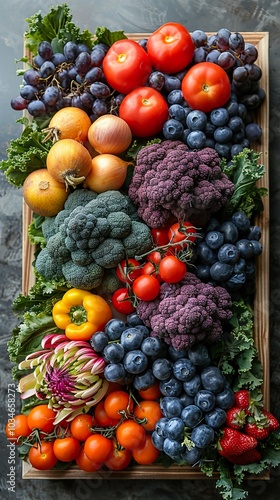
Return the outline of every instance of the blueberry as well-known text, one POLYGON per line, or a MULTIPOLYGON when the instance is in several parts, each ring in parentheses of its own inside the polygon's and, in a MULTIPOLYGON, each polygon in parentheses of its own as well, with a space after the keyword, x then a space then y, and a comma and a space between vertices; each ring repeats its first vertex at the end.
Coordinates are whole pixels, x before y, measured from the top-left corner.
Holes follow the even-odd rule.
POLYGON ((238 114, 238 110, 239 110, 237 101, 233 100, 230 99, 226 105, 225 107, 228 112, 229 117, 233 117, 238 114))
POLYGON ((225 144, 229 142, 231 140, 233 133, 231 129, 227 126, 219 126, 221 127, 217 127, 214 133, 214 140, 221 144, 225 144))
POLYGON ((184 124, 185 124, 185 111, 183 106, 179 104, 172 104, 169 108, 168 113, 169 111, 169 118, 172 118, 179 121, 184 124))
POLYGON ((201 409, 198 406, 194 405, 190 405, 182 409, 181 416, 181 418, 183 421, 186 427, 190 428, 194 428, 195 427, 200 423, 203 418, 203 413, 201 409))
POLYGON ((109 320, 106 325, 105 328, 105 332, 108 336, 110 340, 119 340, 123 331, 125 330, 126 326, 123 320, 112 318, 114 319, 109 320))
POLYGON ((223 245, 224 241, 224 234, 219 231, 209 231, 206 235, 205 240, 207 244, 211 249, 215 250, 219 248, 223 245))
POLYGON ((244 125, 243 120, 238 116, 233 116, 229 119, 228 123, 228 127, 234 132, 239 131, 244 125))
POLYGON ((104 376, 107 381, 111 382, 115 382, 119 383, 123 381, 123 380, 126 376, 126 371, 122 363, 111 363, 107 365, 106 365, 104 369, 104 376))
POLYGON ((162 344, 158 337, 148 337, 143 340, 143 341, 141 345, 141 350, 148 356, 155 356, 159 354, 162 350, 162 344))
POLYGON ((101 331, 97 331, 90 339, 90 344, 93 349, 97 352, 102 352, 105 347, 108 343, 109 342, 109 338, 108 335, 101 331))
POLYGON ((206 424, 202 424, 194 428, 191 434, 191 439, 195 445, 199 448, 204 448, 209 445, 214 441, 215 434, 213 428, 206 424))
POLYGON ((243 211, 237 211, 232 215, 231 220, 236 226, 240 232, 245 232, 249 229, 250 225, 250 220, 247 216, 243 211))
POLYGON ((197 248, 197 254, 198 258, 202 261, 202 263, 211 265, 217 261, 217 254, 208 246, 206 242, 202 242, 198 243, 197 248))
POLYGON ((194 399, 194 403, 204 412, 212 411, 214 409, 215 405, 215 394, 212 392, 208 390, 200 390, 196 395, 194 399))
POLYGON ((221 231, 224 236, 224 240, 226 243, 230 243, 233 244, 237 242, 239 235, 238 230, 235 224, 231 221, 226 221, 221 225, 219 230, 221 231))
POLYGON ((164 89, 169 93, 174 90, 180 90, 181 88, 181 83, 180 79, 176 76, 168 75, 166 73, 165 78, 165 80, 164 89))
POLYGON ((172 361, 176 361, 178 359, 187 357, 188 350, 181 350, 181 351, 176 349, 172 346, 169 346, 168 348, 168 352, 169 356, 172 361))
POLYGON ((163 438, 167 437, 166 428, 167 425, 169 421, 169 418, 165 417, 161 417, 156 423, 155 427, 155 431, 159 434, 158 435, 165 437, 163 438))
POLYGON ((215 130, 216 130, 216 126, 212 123, 209 121, 208 120, 205 126, 204 130, 203 130, 207 138, 213 138, 215 130))
POLYGON ((141 373, 146 370, 146 369, 148 365, 148 358, 141 350, 137 349, 133 350, 126 353, 123 359, 123 362, 125 370, 130 373, 135 375, 141 373))
POLYGON ((178 397, 180 394, 182 390, 182 382, 178 380, 178 379, 172 376, 167 380, 161 380, 159 384, 160 392, 161 390, 162 395, 167 396, 173 396, 178 397))
POLYGON ((148 389, 149 388, 155 384, 156 380, 153 374, 151 369, 148 368, 148 369, 141 373, 137 375, 135 375, 133 382, 133 387, 134 385, 135 389, 139 391, 148 389))
POLYGON ((246 266, 245 273, 246 271, 246 279, 250 279, 254 277, 256 272, 256 266, 254 262, 252 261, 247 261, 246 266))
POLYGON ((231 157, 233 157, 237 155, 243 151, 243 146, 240 144, 233 144, 233 146, 231 148, 231 157))
POLYGON ((141 332, 143 334, 143 338, 145 338, 149 336, 150 332, 147 326, 140 324, 139 325, 135 325, 134 328, 141 332))
POLYGON ((213 124, 217 126, 222 126, 226 124, 228 122, 229 118, 229 113, 227 109, 222 107, 221 108, 217 108, 210 112, 210 120, 212 123, 213 124))
POLYGON ((196 276, 202 281, 206 281, 210 279, 211 279, 210 270, 210 266, 206 264, 197 264, 195 271, 196 276))
POLYGON ((163 87, 165 82, 165 78, 164 74, 159 71, 153 71, 150 75, 148 80, 149 86, 159 91, 161 91, 163 87))
POLYGON ((201 375, 197 374, 193 376, 192 379, 183 383, 183 387, 185 392, 190 396, 195 396, 195 395, 201 388, 201 381, 200 376, 201 375))
POLYGON ((143 340, 143 334, 139 329, 131 327, 125 329, 122 333, 120 338, 120 342, 122 346, 125 351, 129 351, 134 350, 140 348, 141 345, 143 340))
POLYGON ((163 450, 165 454, 172 458, 179 457, 184 449, 186 448, 182 447, 181 443, 175 440, 169 438, 165 438, 163 445, 163 450))
POLYGON ((192 130, 188 135, 186 141, 187 139, 187 145, 192 149, 201 149, 205 147, 206 136, 205 135, 203 131, 199 130, 192 130))
POLYGON ((143 325, 143 322, 139 317, 136 312, 132 312, 131 314, 127 315, 127 319, 126 317, 127 323, 128 325, 134 327, 138 325, 143 325))
POLYGON ((205 387, 203 388, 212 392, 217 393, 221 392, 224 388, 226 383, 226 380, 224 376, 218 367, 214 366, 209 366, 205 368, 204 368, 200 374, 202 386, 205 387))
POLYGON ((230 142, 224 143, 216 142, 215 145, 215 149, 219 156, 228 159, 231 157, 231 153, 232 143, 230 142))
POLYGON ((239 257, 239 252, 236 246, 232 244, 228 243, 226 243, 221 246, 218 251, 218 258, 220 262, 223 262, 227 264, 234 264, 238 261, 239 257))
POLYGON ((164 137, 168 140, 176 140, 181 139, 184 129, 183 124, 179 121, 173 118, 170 118, 164 123, 163 128, 163 133, 164 137))
POLYGON ((208 349, 204 344, 198 343, 197 343, 188 350, 188 354, 189 358, 195 365, 200 366, 206 365, 210 363, 210 357, 208 349))
POLYGON ((249 231, 248 229, 247 235, 246 235, 249 240, 260 240, 261 236, 261 228, 258 226, 250 226, 249 231))
POLYGON ((107 362, 105 363, 117 363, 121 362, 124 356, 124 349, 122 345, 118 343, 109 343, 104 349, 102 353, 105 361, 107 362))
POLYGON ((194 375, 196 371, 196 369, 194 365, 189 359, 185 358, 181 358, 181 359, 176 360, 173 365, 173 373, 176 378, 181 381, 187 381, 193 378, 194 375))
POLYGON ((187 116, 186 120, 186 124, 189 129, 194 130, 203 130, 207 122, 207 116, 204 112, 197 110, 192 110, 187 116))
POLYGON ((187 464, 190 465, 196 465, 199 461, 201 456, 202 450, 196 447, 192 447, 189 451, 186 447, 186 449, 181 455, 182 460, 187 464))
POLYGON ((233 291, 238 290, 243 287, 246 282, 246 273, 244 272, 240 272, 238 273, 234 273, 230 278, 230 279, 225 282, 225 286, 228 291, 233 291))
POLYGON ((257 256, 261 254, 263 250, 262 244, 257 240, 252 240, 254 239, 250 240, 251 244, 253 245, 254 251, 254 255, 257 256))
POLYGON ((193 397, 189 396, 186 392, 183 392, 179 397, 179 398, 181 402, 183 407, 185 407, 194 403, 194 401, 193 397))
POLYGON ((246 267, 246 263, 245 259, 241 258, 234 264, 234 273, 241 273, 245 271, 246 267))
POLYGON ((170 419, 169 419, 167 423, 165 428, 166 436, 167 437, 171 439, 177 440, 181 442, 183 440, 184 436, 184 424, 183 420, 179 417, 174 417, 170 419))
POLYGON ((260 139, 262 135, 262 128, 256 123, 249 123, 245 128, 245 134, 250 143, 253 142, 258 142, 260 139))
POLYGON ((216 394, 215 398, 216 406, 217 406, 225 410, 229 409, 234 403, 234 397, 235 399, 234 393, 231 388, 226 386, 220 393, 216 394))
POLYGON ((205 149, 207 147, 214 149, 215 149, 215 140, 211 138, 207 138, 206 136, 205 145, 204 144, 205 149))
POLYGON ((205 423, 214 429, 218 429, 226 422, 227 416, 226 411, 221 408, 217 407, 212 411, 210 412, 205 414, 205 423))
POLYGON ((211 266, 210 271, 211 278, 216 281, 220 282, 227 281, 232 276, 233 272, 233 266, 229 264, 222 262, 218 261, 211 266))
POLYGON ((160 407, 162 412, 165 417, 170 418, 177 416, 180 417, 183 408, 182 403, 178 397, 166 396, 168 397, 163 397, 160 402, 160 407))
POLYGON ((163 447, 164 439, 165 439, 164 437, 159 435, 156 431, 153 431, 152 434, 151 438, 152 442, 156 449, 160 450, 158 451, 163 451, 163 447))
POLYGON ((170 361, 168 359, 164 358, 159 358, 153 362, 152 369, 153 375, 159 380, 168 380, 172 372, 172 365, 170 361))
POLYGON ((236 246, 241 256, 242 257, 247 260, 248 259, 252 258, 254 255, 254 247, 251 241, 252 240, 245 239, 241 239, 236 242, 236 246))
POLYGON ((176 104, 182 104, 184 100, 182 92, 180 89, 175 89, 168 93, 167 97, 167 101, 169 105, 176 104))

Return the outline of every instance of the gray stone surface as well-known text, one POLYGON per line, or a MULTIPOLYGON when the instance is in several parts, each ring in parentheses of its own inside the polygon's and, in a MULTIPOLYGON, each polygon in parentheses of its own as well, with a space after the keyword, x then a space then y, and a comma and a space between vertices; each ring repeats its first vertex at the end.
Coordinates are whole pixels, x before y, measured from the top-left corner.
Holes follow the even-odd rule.
MULTIPOLYGON (((92 0, 68 0, 68 4, 71 8, 76 24, 93 32, 97 26, 105 25, 111 29, 123 29, 127 32, 151 32, 164 22, 171 21, 182 22, 189 30, 200 29, 213 32, 224 26, 233 31, 270 31, 270 144, 270 218, 271 236, 270 267, 271 271, 270 290, 270 321, 271 342, 270 351, 271 377, 271 409, 280 419, 280 397, 279 393, 280 371, 280 275, 279 271, 280 251, 280 165, 279 134, 280 113, 279 109, 280 95, 279 81, 280 75, 280 47, 279 0, 236 0, 231 3, 218 0, 207 2, 203 0, 103 0, 99 2, 92 0)), ((21 191, 14 188, 6 182, 4 175, 0 172, 0 362, 1 464, 0 495, 2 499, 46 500, 59 498, 63 500, 90 499, 101 500, 105 498, 131 500, 149 499, 164 500, 171 497, 177 500, 217 499, 218 495, 212 480, 196 481, 120 481, 97 480, 75 481, 22 480, 19 459, 16 468, 16 493, 7 490, 7 480, 9 452, 4 434, 4 427, 7 416, 7 388, 12 382, 6 346, 11 330, 16 323, 10 307, 12 301, 21 291, 21 191)), ((51 5, 59 3, 55 1, 50 3, 40 0, 10 0, 1 4, 0 23, 0 146, 1 159, 6 157, 6 150, 10 140, 20 134, 21 129, 15 120, 20 116, 9 108, 10 99, 17 94, 20 79, 16 77, 14 60, 21 57, 23 33, 26 26, 25 19, 40 10, 45 14, 51 5)), ((275 500, 279 498, 280 470, 271 471, 270 481, 248 481, 249 499, 264 499, 275 500)))

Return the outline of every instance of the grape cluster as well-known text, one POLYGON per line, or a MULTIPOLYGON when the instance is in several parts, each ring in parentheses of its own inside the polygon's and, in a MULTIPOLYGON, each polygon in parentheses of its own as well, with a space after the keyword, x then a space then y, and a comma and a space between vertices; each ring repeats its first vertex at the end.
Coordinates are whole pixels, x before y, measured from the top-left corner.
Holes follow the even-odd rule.
POLYGON ((176 461, 182 461, 190 465, 198 462, 205 448, 214 441, 215 433, 226 421, 226 410, 232 406, 234 399, 234 394, 228 383, 218 367, 212 365, 208 349, 204 344, 198 344, 188 350, 179 352, 173 348, 169 348, 169 355, 170 373, 160 373, 160 388, 162 396, 160 403, 163 416, 157 423, 152 435, 152 439, 154 446, 176 461))
POLYGON ((238 291, 250 294, 254 288, 254 278, 256 270, 255 258, 262 253, 262 245, 260 241, 261 235, 261 230, 259 226, 252 226, 248 217, 241 211, 237 211, 231 216, 230 220, 220 223, 216 218, 211 218, 204 230, 202 238, 196 247, 195 254, 195 268, 194 272, 198 278, 205 282, 223 286, 231 293, 238 291))
POLYGON ((101 42, 90 49, 85 44, 77 44, 71 41, 67 42, 64 47, 63 53, 54 53, 51 44, 43 40, 38 47, 38 54, 34 56, 31 69, 26 70, 24 74, 23 85, 20 91, 20 95, 12 99, 11 104, 12 108, 16 110, 27 109, 31 116, 35 117, 53 113, 66 106, 71 106, 80 108, 87 112, 93 121, 100 116, 107 113, 120 104, 118 100, 119 96, 112 97, 112 91, 105 81, 102 68, 102 62, 109 47, 101 42))

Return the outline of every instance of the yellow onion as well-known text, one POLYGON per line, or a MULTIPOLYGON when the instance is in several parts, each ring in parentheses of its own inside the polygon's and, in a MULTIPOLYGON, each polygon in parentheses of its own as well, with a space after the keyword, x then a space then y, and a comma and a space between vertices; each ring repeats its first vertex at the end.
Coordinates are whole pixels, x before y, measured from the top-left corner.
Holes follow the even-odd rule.
POLYGON ((88 141, 95 150, 101 154, 105 153, 114 154, 119 154, 125 151, 131 143, 132 139, 132 134, 129 126, 123 119, 115 115, 107 114, 101 116, 93 122, 88 131, 88 141))
POLYGON ((128 166, 130 163, 123 160, 118 156, 111 154, 101 154, 96 156, 92 160, 92 167, 83 184, 83 188, 88 188, 97 193, 101 193, 110 190, 118 190, 123 184, 125 180, 128 166))

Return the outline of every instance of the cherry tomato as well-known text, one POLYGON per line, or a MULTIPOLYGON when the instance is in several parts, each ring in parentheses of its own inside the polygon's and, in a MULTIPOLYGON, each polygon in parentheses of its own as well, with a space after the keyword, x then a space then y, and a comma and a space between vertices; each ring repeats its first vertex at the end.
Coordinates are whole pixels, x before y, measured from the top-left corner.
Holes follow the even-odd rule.
POLYGON ((94 414, 97 425, 103 427, 111 427, 115 425, 119 422, 119 419, 116 419, 109 417, 104 408, 104 400, 101 400, 94 408, 94 414))
MULTIPOLYGON (((191 223, 186 221, 186 222, 179 223, 179 222, 174 224, 169 228, 168 233, 170 242, 174 243, 179 242, 185 240, 187 236, 189 241, 194 242, 196 241, 196 236, 192 233, 196 233, 196 229, 195 228, 191 223)), ((171 247, 175 250, 181 250, 187 247, 188 243, 186 242, 173 247, 171 247)))
POLYGON ((87 438, 84 444, 84 450, 87 457, 91 460, 95 462, 102 463, 107 460, 110 454, 113 449, 113 441, 110 439, 100 434, 94 434, 87 438))
POLYGON ((126 468, 130 463, 132 459, 132 453, 130 450, 123 448, 119 448, 116 442, 112 451, 107 460, 104 462, 107 467, 112 470, 122 470, 126 468))
POLYGON ((40 405, 33 407, 30 411, 28 415, 27 420, 28 425, 32 430, 37 428, 44 432, 49 433, 53 431, 54 427, 54 422, 56 414, 53 410, 46 405, 40 405))
POLYGON ((148 400, 144 400, 139 402, 139 404, 135 406, 134 415, 139 419, 146 419, 147 421, 146 423, 142 423, 142 425, 146 431, 154 431, 155 427, 158 420, 163 417, 163 415, 161 410, 160 405, 157 401, 148 400))
POLYGON ((53 443, 53 450, 55 455, 60 461, 65 462, 70 462, 76 459, 79 454, 81 446, 80 442, 76 437, 68 437, 56 438, 53 443))
POLYGON ((81 414, 79 415, 78 415, 71 421, 70 426, 70 431, 73 437, 74 437, 81 441, 85 441, 93 432, 91 429, 93 426, 93 418, 91 415, 87 414, 81 414))
POLYGON ((159 265, 159 272, 163 281, 170 283, 176 283, 182 280, 187 272, 187 268, 185 263, 180 260, 175 256, 169 255, 164 257, 161 261, 159 265))
POLYGON ((153 401, 160 398, 161 396, 161 392, 159 386, 159 382, 157 382, 147 389, 138 391, 139 396, 144 400, 153 400, 153 401))
POLYGON ((85 453, 83 448, 81 448, 79 453, 77 457, 76 458, 76 463, 81 470, 88 472, 92 472, 97 471, 102 467, 102 463, 100 463, 89 460, 85 453))
POLYGON ((160 284, 156 277, 149 275, 142 274, 141 276, 136 279, 133 283, 133 291, 136 297, 141 300, 147 301, 151 301, 155 299, 159 295, 160 289, 160 284))
POLYGON ((120 391, 115 391, 106 396, 104 402, 104 409, 107 415, 113 419, 115 419, 119 421, 122 417, 121 411, 128 413, 132 412, 134 407, 134 403, 131 397, 127 392, 119 390, 120 391))
POLYGON ((188 66, 192 59, 194 54, 195 46, 190 34, 186 28, 181 24, 172 22, 169 22, 164 24, 151 34, 147 43, 147 51, 151 59, 153 67, 161 72, 170 74, 179 72, 188 66))
POLYGON ((142 271, 140 267, 140 263, 135 259, 131 258, 128 259, 123 261, 119 263, 116 269, 116 274, 119 280, 125 283, 127 283, 131 284, 136 278, 142 274, 142 271))
POLYGON ((155 277, 161 284, 162 280, 161 277, 159 274, 158 270, 158 266, 151 262, 146 262, 142 267, 142 275, 151 275, 155 277))
POLYGON ((116 431, 116 438, 119 444, 125 448, 129 450, 133 450, 133 449, 138 447, 144 442, 145 438, 145 431, 144 427, 140 424, 133 420, 129 419, 120 424, 116 431))
POLYGON ((117 311, 123 314, 127 315, 135 311, 135 307, 133 305, 130 300, 129 295, 127 288, 123 287, 118 289, 113 293, 112 298, 112 304, 116 311, 117 311))
POLYGON ((206 113, 211 111, 215 108, 223 106, 228 100, 231 94, 231 87, 229 78, 225 70, 216 64, 211 62, 202 62, 196 64, 189 69, 182 81, 182 87, 181 87, 184 99, 192 109, 196 109, 206 113))
POLYGON ((106 80, 112 88, 123 94, 127 94, 133 90, 146 84, 152 70, 152 66, 150 58, 146 51, 135 41, 126 39, 115 41, 107 52, 102 64, 105 77, 106 80))
POLYGON ((150 87, 139 87, 125 96, 121 103, 119 110, 119 116, 126 121, 130 128, 133 135, 140 137, 147 137, 158 134, 162 129, 164 124, 168 118, 168 105, 164 98, 160 93, 160 92, 150 87))
POLYGON ((135 461, 139 464, 146 465, 154 463, 155 461, 158 457, 160 453, 160 451, 153 446, 152 438, 151 434, 146 434, 145 439, 145 440, 142 445, 141 445, 137 448, 132 450, 132 455, 135 461))
POLYGON ((53 446, 53 442, 49 441, 43 441, 39 444, 35 445, 30 448, 28 455, 29 460, 31 465, 35 468, 39 470, 48 470, 53 468, 56 464, 58 460, 54 453, 53 446))
POLYGON ((151 262, 156 265, 158 265, 160 262, 162 258, 162 256, 160 252, 158 251, 151 251, 146 258, 147 261, 151 262))
POLYGON ((19 444, 21 440, 21 439, 18 438, 24 437, 23 438, 28 436, 32 432, 29 426, 28 425, 27 419, 27 415, 23 414, 18 414, 13 418, 8 420, 5 429, 7 439, 15 444, 19 444))
POLYGON ((168 244, 169 242, 168 228, 152 228, 151 231, 153 240, 156 246, 162 246, 168 244))

